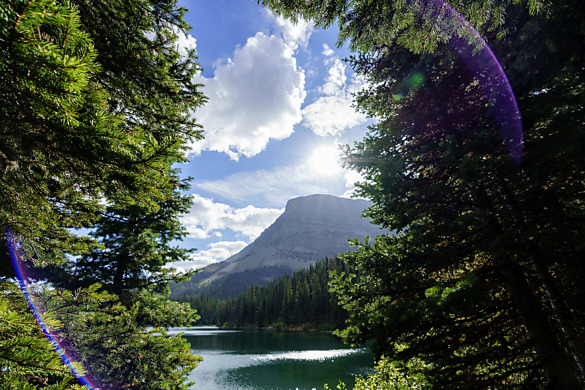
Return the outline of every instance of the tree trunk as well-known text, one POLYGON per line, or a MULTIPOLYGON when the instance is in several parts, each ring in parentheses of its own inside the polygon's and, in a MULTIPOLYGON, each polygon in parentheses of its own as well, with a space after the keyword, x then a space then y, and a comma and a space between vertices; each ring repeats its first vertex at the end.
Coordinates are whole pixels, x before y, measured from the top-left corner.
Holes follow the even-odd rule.
POLYGON ((557 333, 531 293, 530 287, 524 276, 511 261, 504 259, 497 259, 500 271, 515 307, 535 346, 535 350, 543 364, 543 367, 554 389, 565 390, 585 389, 585 379, 581 374, 580 368, 571 353, 563 346, 559 342, 555 335, 557 333))
MULTIPOLYGON (((543 292, 543 298, 554 323, 556 332, 560 337, 556 338, 564 348, 567 354, 572 357, 575 366, 578 370, 577 374, 585 383, 585 342, 571 314, 571 310, 562 292, 550 272, 546 264, 550 262, 534 243, 529 240, 525 240, 527 257, 529 272, 535 276, 538 289, 543 292)), ((500 186, 511 211, 515 218, 519 235, 525 237, 529 235, 530 227, 524 217, 512 191, 504 179, 500 179, 500 186)), ((577 273, 581 279, 581 268, 571 269, 567 263, 568 271, 577 273)), ((560 210, 560 206, 555 209, 560 210)), ((572 253, 567 255, 571 257, 572 253)))
MULTIPOLYGON (((513 304, 535 346, 535 350, 554 389, 563 390, 585 389, 585 376, 578 350, 574 342, 569 343, 572 338, 571 329, 566 329, 563 314, 558 307, 551 303, 551 287, 538 281, 538 287, 544 289, 546 302, 551 314, 547 315, 546 311, 533 292, 534 287, 529 283, 526 273, 517 265, 513 256, 509 254, 503 255, 493 254, 497 265, 513 304), (558 334, 562 335, 562 341, 557 336, 558 334)), ((488 235, 495 237, 505 237, 506 235, 495 213, 489 197, 484 188, 480 187, 472 191, 477 214, 485 218, 488 235)), ((530 259, 531 266, 536 267, 532 272, 538 271, 538 265, 536 259, 530 259)), ((537 279, 544 276, 536 272, 537 279)))

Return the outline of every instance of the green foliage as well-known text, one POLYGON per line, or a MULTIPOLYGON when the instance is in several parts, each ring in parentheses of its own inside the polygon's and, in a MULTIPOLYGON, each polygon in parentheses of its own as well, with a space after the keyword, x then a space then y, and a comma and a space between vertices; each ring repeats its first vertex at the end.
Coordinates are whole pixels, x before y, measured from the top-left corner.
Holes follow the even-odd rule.
MULTIPOLYGON (((353 51, 368 52, 395 45, 399 45, 419 54, 433 52, 442 44, 447 43, 454 34, 466 39, 469 43, 477 43, 472 31, 466 28, 460 19, 450 16, 448 11, 449 5, 442 1, 402 0, 338 0, 334 1, 324 0, 302 1, 258 0, 261 4, 267 6, 276 13, 296 20, 303 18, 312 21, 316 26, 326 28, 336 23, 340 31, 338 38, 338 46, 349 40, 349 46, 353 51)), ((518 3, 527 4, 532 12, 545 10, 549 6, 540 0, 471 0, 467 1, 448 2, 483 35, 493 32, 502 33, 507 11, 507 6, 518 3)))
MULTIPOLYGON (((52 263, 65 252, 72 254, 86 252, 91 241, 71 234, 66 228, 91 226, 103 210, 103 201, 113 204, 135 204, 155 210, 166 197, 166 188, 176 188, 176 176, 170 168, 173 163, 183 161, 187 142, 200 137, 200 131, 190 113, 205 100, 191 80, 198 68, 193 51, 182 57, 176 46, 177 33, 189 28, 182 19, 184 10, 176 7, 176 1, 118 1, 13 1, 2 2, 0 49, 0 137, 1 191, 0 224, 11 228, 37 262, 52 263)), ((2 256, 2 267, 7 269, 8 257, 2 256)))
POLYGON ((374 201, 367 215, 384 227, 397 232, 396 236, 380 236, 372 243, 362 243, 344 258, 357 272, 335 279, 331 286, 350 315, 347 328, 339 333, 347 342, 358 344, 374 339, 374 354, 404 368, 411 359, 424 360, 433 388, 581 388, 585 386, 585 313, 580 302, 585 294, 582 235, 585 228, 585 171, 582 153, 584 136, 583 53, 584 4, 577 1, 473 1, 449 2, 482 33, 502 63, 518 100, 524 131, 524 155, 516 167, 505 146, 509 123, 498 118, 498 107, 488 92, 498 91, 497 81, 467 67, 480 56, 453 49, 459 37, 474 45, 467 34, 472 31, 443 18, 444 2, 360 1, 318 1, 262 1, 285 16, 309 18, 322 27, 338 21, 341 30, 340 41, 348 40, 358 54, 349 61, 370 85, 356 97, 357 108, 377 120, 363 140, 346 149, 347 165, 365 176, 358 193, 374 201))
MULTIPOLYGON (((98 196, 102 178, 92 171, 96 156, 106 148, 113 148, 109 145, 114 119, 102 108, 107 106, 107 94, 90 75, 100 73, 100 67, 96 60, 97 54, 89 34, 82 29, 78 14, 69 2, 37 1, 31 2, 11 1, 2 5, 0 48, 0 92, 1 128, 0 165, 2 173, 0 184, 0 223, 3 227, 10 226, 34 248, 48 248, 56 253, 65 248, 74 253, 86 248, 84 240, 73 238, 63 227, 85 226, 94 219, 93 215, 99 208, 95 200, 98 196)), ((2 267, 7 268, 8 256, 2 256, 2 267)))
MULTIPOLYGON (((187 343, 179 338, 154 336, 148 326, 190 325, 197 315, 187 307, 164 299, 169 283, 185 277, 163 267, 170 261, 184 260, 189 252, 172 246, 171 241, 185 236, 177 217, 189 207, 189 200, 179 193, 187 188, 172 165, 184 161, 187 144, 201 137, 201 132, 191 113, 206 100, 191 79, 199 69, 193 49, 183 56, 177 47, 178 37, 190 27, 183 20, 185 9, 177 7, 177 0, 92 0, 2 0, 0 10, 0 228, 12 231, 19 254, 34 266, 47 266, 52 280, 63 289, 49 289, 37 298, 52 325, 87 371, 106 388, 185 388, 185 375, 199 360, 190 355, 187 343), (95 228, 93 237, 77 237, 70 228, 95 228), (91 286, 96 282, 105 282, 102 292, 91 286)), ((34 367, 35 355, 23 346, 24 356, 12 369, 23 387, 54 383, 72 378, 58 369, 19 374, 21 367, 34 367)), ((27 346, 27 334, 19 334, 14 326, 2 322, 0 331, 5 339, 14 338, 13 344, 27 346)), ((11 301, 5 315, 32 328, 29 315, 11 301)), ((7 250, 0 252, 0 274, 13 276, 7 250)), ((38 359, 49 367, 57 367, 47 355, 38 359)), ((3 234, 0 244, 7 243, 3 234)))
MULTIPOLYGON (((396 362, 383 357, 376 363, 375 373, 366 377, 357 376, 355 386, 352 390, 398 390, 427 389, 431 389, 431 381, 425 376, 424 371, 427 365, 419 359, 414 358, 407 362, 405 367, 402 367, 396 362)), ((336 388, 340 390, 346 390, 346 385, 341 381, 336 388)), ((330 390, 329 386, 326 384, 323 389, 330 390)))
POLYGON ((162 388, 183 389, 190 385, 185 383, 187 374, 195 368, 200 358, 191 354, 188 342, 179 336, 167 337, 161 327, 190 326, 198 317, 188 304, 181 304, 166 299, 170 282, 180 282, 193 273, 181 274, 165 266, 169 261, 187 261, 189 251, 172 246, 171 241, 183 238, 185 232, 177 216, 188 209, 191 200, 174 190, 168 192, 168 198, 153 211, 139 205, 109 206, 92 234, 104 247, 72 260, 65 266, 53 266, 48 274, 40 270, 54 285, 65 289, 43 294, 42 312, 54 313, 63 323, 56 337, 75 351, 75 355, 87 368, 93 380, 102 388, 158 389, 162 388))
POLYGON ((48 327, 69 356, 82 364, 91 383, 102 389, 187 389, 191 383, 185 383, 187 374, 196 367, 201 358, 191 354, 188 343, 178 335, 168 336, 159 326, 147 329, 147 325, 152 323, 152 316, 162 327, 171 324, 188 325, 196 319, 195 314, 186 306, 167 302, 158 296, 150 294, 145 294, 131 306, 127 307, 121 304, 115 295, 105 292, 99 292, 100 285, 96 284, 88 288, 74 291, 49 289, 41 290, 35 293, 35 303, 43 317, 50 316, 57 320, 48 327))
MULTIPOLYGON (((63 362, 53 346, 42 332, 30 310, 18 286, 12 283, 2 282, 0 286, 0 367, 2 367, 1 388, 19 390, 25 389, 30 390, 41 388, 54 390, 61 389, 84 389, 79 385, 75 385, 76 381, 70 369, 63 362)), ((49 325, 54 325, 58 322, 52 317, 47 315, 45 319, 49 325)))
POLYGON ((183 302, 188 302, 201 316, 201 324, 238 327, 270 327, 287 328, 306 327, 312 329, 334 329, 343 325, 346 315, 345 311, 339 307, 336 295, 329 293, 327 288, 331 275, 348 272, 347 268, 338 258, 317 263, 307 269, 299 270, 290 275, 286 275, 281 278, 261 287, 253 286, 235 298, 224 299, 209 297, 205 295, 195 296, 177 296, 173 298, 183 302))
POLYGON ((457 268, 448 264, 427 266, 423 251, 417 251, 411 238, 379 236, 373 245, 360 244, 354 253, 345 255, 345 261, 357 268, 357 273, 331 281, 332 290, 338 294, 340 302, 349 312, 348 328, 337 332, 346 342, 357 345, 373 339, 372 350, 377 358, 387 355, 396 364, 408 367, 407 362, 419 358, 431 364, 426 370, 436 386, 455 387, 465 386, 481 387, 488 383, 504 383, 511 388, 526 378, 526 372, 534 372, 535 381, 543 381, 543 374, 538 372, 539 363, 535 356, 532 343, 518 317, 511 308, 510 297, 498 282, 500 278, 495 269, 485 266, 486 258, 480 257, 457 268), (433 272, 433 277, 424 276, 425 272, 433 272), (417 252, 420 257, 413 256, 417 252))
POLYGON ((176 187, 166 193, 166 199, 157 203, 157 208, 154 212, 141 205, 114 205, 107 207, 103 215, 97 222, 97 227, 91 234, 103 247, 69 261, 65 265, 37 271, 42 277, 52 281, 54 285, 71 289, 90 286, 95 283, 101 283, 104 289, 117 295, 124 299, 133 292, 147 289, 156 293, 166 294, 171 282, 179 282, 190 277, 194 272, 184 274, 165 267, 169 262, 182 261, 189 261, 189 251, 170 244, 184 238, 186 232, 179 220, 179 215, 187 212, 191 204, 190 197, 179 194, 179 189, 185 190, 187 186, 177 180, 176 187))

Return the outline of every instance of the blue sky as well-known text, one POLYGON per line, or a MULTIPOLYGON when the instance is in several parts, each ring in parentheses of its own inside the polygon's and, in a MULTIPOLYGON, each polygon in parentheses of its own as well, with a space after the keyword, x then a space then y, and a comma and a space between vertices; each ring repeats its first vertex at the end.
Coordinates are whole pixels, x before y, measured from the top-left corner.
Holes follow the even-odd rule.
POLYGON ((351 108, 352 94, 365 85, 342 60, 350 55, 346 48, 336 48, 337 30, 317 30, 303 20, 296 25, 275 16, 252 0, 184 0, 179 3, 189 9, 185 19, 193 28, 188 35, 180 37, 180 46, 196 48, 203 71, 196 78, 202 85, 209 102, 192 114, 204 128, 205 140, 192 143, 188 163, 181 165, 183 175, 193 177, 191 193, 195 204, 182 220, 190 234, 181 245, 199 250, 192 256, 193 262, 172 264, 179 269, 196 268, 228 258, 250 243, 284 211, 288 199, 318 193, 350 197, 357 175, 341 168, 336 162, 337 144, 350 144, 364 136, 368 120, 351 108))

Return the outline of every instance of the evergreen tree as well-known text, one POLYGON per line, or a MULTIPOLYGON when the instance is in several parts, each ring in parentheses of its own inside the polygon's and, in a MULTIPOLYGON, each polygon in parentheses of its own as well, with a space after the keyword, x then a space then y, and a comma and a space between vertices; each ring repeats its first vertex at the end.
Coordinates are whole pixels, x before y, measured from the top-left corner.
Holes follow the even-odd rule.
POLYGON ((196 367, 202 358, 191 354, 189 343, 179 336, 168 336, 161 326, 178 325, 187 325, 196 319, 196 315, 187 306, 149 296, 143 296, 130 305, 123 305, 117 296, 100 290, 100 284, 96 284, 88 288, 74 291, 40 289, 34 297, 37 306, 44 317, 53 316, 58 322, 48 327, 70 359, 82 364, 86 371, 85 376, 91 384, 101 389, 150 389, 154 390, 163 388, 178 389, 188 389, 193 383, 186 383, 187 374, 196 367), (148 324, 151 328, 145 329, 148 324))
POLYGON ((476 50, 481 50, 459 23, 445 18, 444 2, 324 1, 285 3, 264 1, 285 15, 310 18, 323 27, 339 20, 341 40, 348 39, 358 55, 350 60, 355 70, 367 78, 370 86, 356 98, 358 108, 378 120, 364 140, 347 149, 347 164, 365 175, 359 193, 374 201, 367 216, 398 235, 378 237, 374 243, 363 243, 344 259, 359 272, 337 280, 332 286, 350 314, 349 327, 340 334, 351 344, 375 339, 374 352, 379 358, 384 355, 405 367, 416 357, 425 363, 411 368, 430 376, 433 386, 454 388, 527 387, 571 389, 585 387, 585 360, 584 329, 585 313, 578 300, 584 293, 583 247, 578 243, 585 227, 583 218, 584 170, 582 155, 584 123, 583 50, 584 4, 575 1, 543 2, 461 2, 453 5, 485 36, 506 69, 519 102, 524 131, 524 155, 512 157, 506 141, 509 123, 502 119, 490 93, 498 89, 491 78, 470 69, 469 63, 482 55, 462 53, 461 37, 476 50))
MULTIPOLYGON (((11 0, 0 2, 0 198, 0 225, 18 238, 11 243, 20 256, 37 266, 51 265, 54 272, 72 254, 80 266, 66 269, 59 285, 76 292, 52 288, 35 297, 39 305, 45 305, 43 314, 58 318, 50 327, 67 342, 68 348, 103 388, 186 388, 186 373, 196 365, 198 359, 190 355, 186 342, 178 337, 156 337, 146 327, 188 325, 197 317, 188 307, 163 299, 169 283, 181 276, 163 268, 167 262, 186 258, 187 252, 170 245, 170 241, 184 236, 177 216, 188 208, 188 199, 179 194, 187 185, 180 182, 173 164, 184 161, 187 143, 202 137, 191 112, 205 101, 191 77, 199 70, 193 50, 183 54, 177 46, 178 36, 190 28, 183 20, 185 9, 177 7, 176 0, 149 1, 11 0), (70 228, 91 227, 97 223, 93 239, 72 234, 70 228), (99 292, 95 281, 107 282, 105 291, 99 292), (97 331, 90 338, 88 328, 97 331)), ((56 368, 53 376, 42 378, 48 372, 36 369, 37 376, 27 374, 37 347, 13 332, 14 344, 22 346, 22 360, 11 365, 9 370, 34 389, 52 378, 70 379, 56 368)), ((10 258, 4 249, 0 258, 1 273, 11 275, 10 258)), ((8 301, 7 315, 26 316, 15 301, 8 301)), ((1 323, 2 339, 8 339, 15 328, 1 323)))
POLYGON ((190 196, 180 195, 179 190, 184 190, 188 187, 177 179, 176 184, 177 188, 167 192, 167 198, 157 203, 157 210, 151 211, 146 207, 135 204, 131 205, 114 205, 107 207, 102 217, 98 220, 96 228, 91 234, 102 247, 71 261, 64 267, 54 267, 60 275, 48 278, 57 286, 73 289, 90 286, 95 283, 101 283, 104 289, 123 298, 134 292, 145 290, 166 294, 171 282, 178 282, 188 279, 192 273, 182 274, 164 266, 170 262, 179 261, 188 261, 191 250, 179 248, 170 244, 184 238, 186 232, 179 220, 180 215, 188 211, 191 203, 190 196))
MULTIPOLYGON (((87 250, 87 239, 77 237, 65 228, 91 226, 103 210, 103 199, 112 204, 136 204, 153 209, 157 208, 157 200, 164 200, 166 188, 175 188, 175 178, 169 167, 174 163, 184 161, 184 151, 189 141, 200 137, 200 130, 189 112, 204 102, 191 77, 199 70, 192 50, 183 56, 176 47, 178 35, 188 28, 182 18, 185 10, 176 7, 176 1, 20 1, 2 2, 0 50, 1 56, 1 133, 0 160, 2 165, 0 223, 11 228, 38 262, 48 262, 64 253, 77 254, 87 250)), ((7 270, 8 256, 2 256, 2 267, 7 270)))
MULTIPOLYGON (((63 362, 60 356, 40 328, 36 319, 30 311, 27 303, 21 293, 18 285, 7 282, 1 282, 2 293, 0 297, 0 366, 2 370, 1 384, 3 389, 19 390, 26 389, 34 389, 40 386, 51 390, 64 389, 84 389, 81 385, 77 384, 72 372, 63 362)), ((55 318, 45 317, 48 324, 55 324, 55 318)), ((76 368, 83 373, 82 368, 77 363, 76 368)))
MULTIPOLYGON (((8 226, 25 241, 33 254, 47 248, 58 253, 65 249, 74 254, 84 249, 83 241, 69 234, 65 228, 86 226, 92 223, 99 208, 97 201, 108 175, 114 172, 113 165, 119 158, 121 162, 127 137, 121 136, 119 146, 114 145, 116 118, 102 108, 107 106, 107 94, 91 75, 102 71, 96 60, 97 54, 90 35, 84 31, 75 8, 69 3, 43 1, 16 1, 2 2, 0 24, 0 111, 0 161, 2 173, 0 181, 0 222, 3 231, 8 226), (112 162, 103 161, 101 157, 108 154, 113 157, 112 162)), ((3 274, 10 273, 10 262, 3 236, 1 264, 3 274)))

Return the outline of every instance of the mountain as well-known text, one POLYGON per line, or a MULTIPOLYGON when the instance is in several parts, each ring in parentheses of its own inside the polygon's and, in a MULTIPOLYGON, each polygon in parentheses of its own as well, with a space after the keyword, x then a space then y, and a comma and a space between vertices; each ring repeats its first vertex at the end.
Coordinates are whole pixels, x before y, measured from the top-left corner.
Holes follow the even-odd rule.
POLYGON ((368 236, 373 237, 381 233, 378 227, 371 224, 369 219, 361 218, 362 213, 371 203, 365 200, 341 198, 328 195, 310 195, 289 200, 284 213, 255 240, 238 253, 224 261, 207 266, 189 281, 172 286, 173 296, 194 295, 204 294, 226 297, 243 291, 251 284, 262 285, 283 275, 311 265, 325 258, 332 258, 336 255, 350 250, 348 239, 357 238, 361 240, 368 236))

